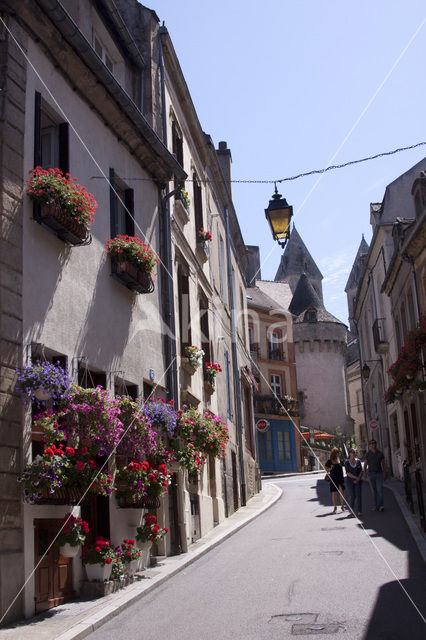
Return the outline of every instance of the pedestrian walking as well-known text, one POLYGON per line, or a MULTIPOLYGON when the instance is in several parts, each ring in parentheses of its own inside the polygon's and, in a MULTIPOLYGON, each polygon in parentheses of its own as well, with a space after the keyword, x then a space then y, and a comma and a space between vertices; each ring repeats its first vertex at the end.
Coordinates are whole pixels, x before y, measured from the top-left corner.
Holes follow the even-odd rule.
POLYGON ((384 455, 377 447, 377 443, 374 439, 369 442, 369 449, 366 454, 364 465, 364 473, 367 474, 373 494, 375 506, 373 510, 384 511, 383 500, 383 482, 385 478, 385 462, 384 455))
POLYGON ((345 462, 346 478, 349 497, 349 504, 352 514, 354 515, 355 503, 356 501, 358 510, 357 515, 362 516, 362 486, 363 470, 361 460, 356 457, 356 452, 352 447, 348 453, 348 458, 345 462))
POLYGON ((325 468, 330 477, 330 491, 332 496, 333 506, 333 513, 336 513, 337 509, 337 492, 340 496, 341 508, 342 513, 345 509, 344 504, 344 497, 343 493, 344 487, 344 479, 342 463, 340 457, 338 448, 334 447, 331 451, 330 455, 330 459, 326 461, 325 468))

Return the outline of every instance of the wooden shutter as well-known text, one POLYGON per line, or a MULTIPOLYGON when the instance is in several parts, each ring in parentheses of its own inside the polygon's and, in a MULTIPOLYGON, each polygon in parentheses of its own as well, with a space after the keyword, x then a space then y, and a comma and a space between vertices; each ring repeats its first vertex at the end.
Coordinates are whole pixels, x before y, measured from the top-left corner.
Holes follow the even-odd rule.
POLYGON ((115 172, 113 168, 110 168, 109 172, 110 194, 110 237, 113 238, 117 235, 116 204, 115 183, 115 172))
POLYGON ((41 166, 42 162, 41 135, 41 110, 42 98, 40 93, 36 91, 35 94, 35 104, 34 127, 34 167, 41 166))
POLYGON ((58 167, 64 174, 69 172, 69 126, 67 122, 59 124, 59 165, 58 167))
POLYGON ((125 190, 125 196, 124 201, 126 209, 125 222, 125 232, 127 235, 134 236, 135 232, 134 215, 134 190, 129 188, 125 190))

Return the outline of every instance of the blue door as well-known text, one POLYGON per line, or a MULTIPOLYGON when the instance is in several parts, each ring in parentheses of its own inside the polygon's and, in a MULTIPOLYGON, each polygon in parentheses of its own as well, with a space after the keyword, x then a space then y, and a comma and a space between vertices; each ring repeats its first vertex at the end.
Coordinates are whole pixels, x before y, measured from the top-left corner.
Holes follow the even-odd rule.
POLYGON ((269 420, 270 426, 266 432, 257 432, 259 459, 260 468, 262 472, 292 472, 297 471, 297 463, 294 430, 292 422, 288 420, 269 420))

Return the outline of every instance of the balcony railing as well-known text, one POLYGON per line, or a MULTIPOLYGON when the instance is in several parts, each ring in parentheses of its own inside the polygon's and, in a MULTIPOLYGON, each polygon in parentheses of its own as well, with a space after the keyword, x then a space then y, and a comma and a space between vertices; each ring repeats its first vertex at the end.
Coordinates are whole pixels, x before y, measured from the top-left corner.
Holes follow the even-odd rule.
POLYGON ((285 361, 285 355, 280 348, 275 348, 269 347, 268 352, 269 360, 281 361, 285 361))
POLYGON ((389 345, 386 338, 385 327, 385 318, 377 318, 374 322, 372 328, 373 338, 375 350, 378 353, 387 353, 389 345))
POLYGON ((297 400, 284 397, 276 397, 272 395, 256 395, 254 398, 254 407, 255 413, 267 414, 283 416, 287 416, 287 411, 292 416, 298 416, 299 410, 297 400))

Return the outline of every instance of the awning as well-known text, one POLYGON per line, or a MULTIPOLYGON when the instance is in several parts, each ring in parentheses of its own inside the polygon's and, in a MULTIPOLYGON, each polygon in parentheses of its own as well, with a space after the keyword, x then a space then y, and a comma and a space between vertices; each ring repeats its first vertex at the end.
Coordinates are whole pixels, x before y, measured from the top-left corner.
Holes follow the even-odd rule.
MULTIPOLYGON (((317 430, 315 430, 314 433, 314 440, 329 440, 335 438, 333 437, 336 437, 331 434, 317 430)), ((305 440, 310 440, 310 432, 303 432, 305 433, 301 433, 301 437, 305 440)))

